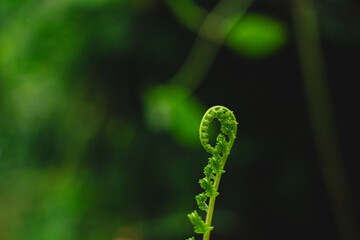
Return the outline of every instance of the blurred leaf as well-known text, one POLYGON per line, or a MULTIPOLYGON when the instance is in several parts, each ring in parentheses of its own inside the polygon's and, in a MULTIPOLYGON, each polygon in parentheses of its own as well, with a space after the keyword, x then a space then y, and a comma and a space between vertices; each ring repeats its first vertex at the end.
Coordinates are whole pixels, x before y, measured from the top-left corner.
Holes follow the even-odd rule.
POLYGON ((271 17, 259 14, 250 13, 252 14, 246 14, 233 28, 229 34, 227 40, 227 44, 238 53, 245 56, 254 58, 267 56, 276 52, 279 48, 285 44, 287 37, 286 30, 284 24, 277 20, 271 17))
POLYGON ((144 99, 145 109, 145 117, 150 128, 154 131, 168 131, 177 142, 190 146, 193 145, 197 145, 198 141, 198 130, 203 111, 203 107, 199 101, 190 95, 189 91, 179 86, 158 86, 150 89, 146 94, 144 99))

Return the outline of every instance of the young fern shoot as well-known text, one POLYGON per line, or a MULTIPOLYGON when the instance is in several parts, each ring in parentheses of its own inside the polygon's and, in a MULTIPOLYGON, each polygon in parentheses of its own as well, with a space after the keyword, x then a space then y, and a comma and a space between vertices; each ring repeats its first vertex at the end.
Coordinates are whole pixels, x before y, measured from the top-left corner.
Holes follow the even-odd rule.
MULTIPOLYGON (((200 125, 200 141, 205 150, 212 155, 204 169, 204 173, 205 177, 199 180, 200 186, 205 190, 195 197, 199 209, 206 212, 206 218, 204 222, 196 210, 187 215, 194 227, 194 233, 203 234, 203 240, 209 240, 210 236, 210 232, 214 227, 211 226, 215 203, 216 198, 219 194, 218 191, 221 175, 225 172, 223 169, 233 144, 236 137, 237 127, 236 119, 232 111, 225 107, 221 106, 213 106, 204 115, 200 125), (217 141, 214 147, 209 144, 209 127, 211 123, 216 117, 221 125, 221 133, 219 133, 216 139, 217 141), (228 142, 225 136, 225 134, 228 138, 228 142)), ((186 240, 196 240, 192 237, 186 240)))

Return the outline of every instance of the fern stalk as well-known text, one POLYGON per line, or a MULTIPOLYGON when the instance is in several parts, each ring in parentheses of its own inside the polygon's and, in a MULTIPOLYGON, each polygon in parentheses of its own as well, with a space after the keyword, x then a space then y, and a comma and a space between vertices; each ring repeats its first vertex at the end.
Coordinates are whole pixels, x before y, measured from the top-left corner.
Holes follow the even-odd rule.
MULTIPOLYGON (((205 223, 210 226, 212 222, 213 214, 215 205, 216 197, 215 195, 215 197, 211 197, 209 201, 209 206, 206 217, 206 221, 205 223)), ((214 183, 215 190, 218 191, 219 186, 221 178, 222 173, 220 173, 216 175, 216 177, 214 183)), ((210 231, 209 231, 203 235, 203 240, 209 240, 210 238, 210 231)), ((228 154, 223 157, 223 168, 226 162, 227 158, 229 154, 228 154)), ((235 139, 231 139, 229 142, 230 148, 230 150, 232 146, 235 139)))
MULTIPOLYGON (((200 185, 206 192, 201 193, 195 197, 199 208, 199 209, 207 212, 205 223, 200 217, 196 210, 189 214, 188 217, 194 226, 194 232, 196 233, 203 234, 203 240, 209 240, 211 231, 213 228, 211 225, 213 216, 216 198, 219 194, 218 191, 221 178, 226 161, 229 155, 235 139, 236 138, 237 126, 236 118, 230 110, 222 106, 214 106, 205 113, 200 125, 200 141, 206 151, 212 154, 207 166, 205 166, 204 171, 205 177, 199 181, 200 185), (216 147, 214 147, 209 144, 209 127, 211 123, 215 118, 218 119, 221 125, 221 132, 217 137, 216 147), (208 205, 207 203, 207 198, 210 197, 208 205), (225 135, 228 137, 229 141, 227 141, 225 135)), ((193 236, 192 238, 188 238, 188 240, 196 240, 193 236)))

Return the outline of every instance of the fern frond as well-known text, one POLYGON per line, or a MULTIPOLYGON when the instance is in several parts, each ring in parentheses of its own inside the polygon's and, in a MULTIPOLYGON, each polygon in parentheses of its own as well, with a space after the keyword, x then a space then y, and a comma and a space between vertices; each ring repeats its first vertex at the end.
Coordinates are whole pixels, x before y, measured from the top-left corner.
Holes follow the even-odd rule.
POLYGON ((226 154, 228 149, 227 150, 228 145, 228 141, 227 143, 225 136, 223 134, 219 134, 217 137, 217 142, 215 148, 220 153, 226 154))
POLYGON ((215 155, 212 156, 214 157, 209 158, 209 165, 211 166, 212 172, 216 174, 222 173, 226 172, 222 169, 221 160, 221 156, 217 154, 215 155))
POLYGON ((207 225, 202 219, 199 215, 196 210, 192 212, 192 213, 187 215, 194 227, 194 232, 199 234, 203 234, 212 230, 214 228, 212 227, 207 225))
MULTIPOLYGON (((200 133, 200 141, 205 150, 213 155, 209 159, 208 165, 204 167, 204 173, 205 177, 199 180, 200 186, 206 191, 199 194, 195 197, 198 206, 200 210, 206 211, 207 214, 205 223, 199 215, 196 210, 191 213, 187 215, 194 227, 195 234, 196 233, 204 234, 204 240, 209 240, 210 232, 213 228, 211 225, 214 208, 215 200, 219 194, 218 189, 221 176, 225 171, 223 169, 232 146, 236 137, 237 127, 236 119, 232 111, 222 106, 214 106, 207 111, 203 117, 200 126, 199 135, 200 133), (217 137, 215 146, 211 146, 209 142, 209 127, 211 123, 215 118, 218 119, 221 125, 221 132, 217 137)), ((196 240, 192 237, 186 240, 196 240)))
POLYGON ((204 194, 206 193, 203 193, 196 195, 195 200, 196 198, 197 204, 200 210, 206 211, 208 210, 208 206, 206 202, 207 198, 208 197, 204 194))
POLYGON ((204 174, 206 178, 211 179, 215 179, 215 176, 213 174, 213 167, 209 164, 205 166, 204 169, 204 174))
POLYGON ((208 197, 214 197, 219 195, 220 194, 216 191, 215 186, 214 186, 212 181, 207 178, 204 178, 199 180, 200 185, 205 191, 205 195, 208 197))

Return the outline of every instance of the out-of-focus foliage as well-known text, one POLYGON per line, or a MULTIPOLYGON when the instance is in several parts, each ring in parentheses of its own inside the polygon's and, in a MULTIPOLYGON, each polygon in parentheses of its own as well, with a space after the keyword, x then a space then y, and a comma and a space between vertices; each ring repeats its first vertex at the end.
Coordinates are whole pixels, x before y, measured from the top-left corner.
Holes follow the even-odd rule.
MULTIPOLYGON (((131 124, 124 125, 124 118, 105 121, 105 111, 102 99, 94 94, 88 98, 89 91, 87 82, 85 58, 95 51, 126 51, 128 46, 128 33, 130 21, 129 7, 123 5, 124 1, 2 1, 0 5, 1 11, 0 44, 0 76, 1 98, 0 141, 1 154, 0 159, 0 239, 89 239, 110 238, 120 226, 108 217, 101 219, 102 212, 96 213, 100 192, 96 190, 99 180, 95 180, 89 162, 89 149, 99 132, 104 132, 104 141, 109 145, 108 149, 116 149, 117 160, 123 148, 130 145, 134 131, 131 124), (86 230, 94 224, 97 226, 91 231, 86 230), (95 44, 100 48, 92 50, 95 44), (104 125, 105 131, 99 129, 104 125)), ((109 186, 116 184, 112 180, 109 186)))
MULTIPOLYGON (((198 37, 199 28, 218 1, 93 0, 0 0, 0 240, 84 240, 111 239, 122 240, 183 239, 192 231, 185 214, 197 205, 193 196, 201 190, 196 181, 202 173, 204 155, 198 140, 198 127, 206 106, 221 104, 231 107, 239 121, 239 138, 232 154, 228 173, 222 184, 224 195, 236 195, 230 199, 220 198, 214 225, 218 226, 216 238, 229 239, 265 239, 273 234, 279 239, 287 239, 291 232, 297 232, 299 239, 317 235, 310 229, 332 229, 330 214, 323 201, 327 201, 318 176, 307 125, 302 92, 299 82, 293 45, 287 45, 285 40, 292 41, 291 31, 286 31, 291 25, 287 1, 260 1, 250 11, 265 13, 241 16, 224 44, 229 48, 218 47, 206 68, 196 59, 205 59, 208 55, 196 56, 189 69, 198 73, 190 90, 184 83, 189 75, 184 75, 176 86, 169 83, 186 59, 198 37), (265 57, 256 64, 246 59, 255 57, 265 57)), ((320 20, 327 22, 325 34, 332 42, 329 64, 333 67, 336 96, 345 96, 339 111, 357 124, 357 119, 351 106, 356 88, 346 81, 350 75, 354 79, 357 73, 347 55, 356 51, 347 51, 347 41, 340 32, 346 31, 350 37, 356 35, 358 25, 354 19, 351 29, 347 19, 321 8, 320 20), (341 77, 343 86, 335 81, 341 77)), ((339 117, 347 141, 352 142, 352 135, 346 135, 353 123, 344 124, 344 118, 339 117)), ((358 48, 358 41, 348 40, 358 48)), ((354 159, 352 152, 348 151, 349 158, 354 159)), ((331 239, 328 235, 320 239, 331 239)))
POLYGON ((156 132, 163 131, 168 131, 178 143, 190 146, 198 145, 199 139, 198 135, 199 121, 204 111, 202 106, 198 100, 191 96, 191 93, 186 89, 179 86, 160 86, 152 88, 146 93, 144 98, 145 116, 150 129, 156 132))
POLYGON ((287 38, 287 34, 283 23, 271 17, 259 14, 253 14, 249 13, 244 16, 239 23, 234 26, 228 37, 227 42, 234 50, 242 55, 253 58, 257 58, 270 55, 275 52, 281 47, 285 44, 287 38))
POLYGON ((206 13, 204 9, 197 5, 195 1, 191 0, 166 0, 167 3, 174 14, 180 22, 193 31, 197 31, 201 25, 206 13))
MULTIPOLYGON (((258 58, 265 57, 276 52, 281 47, 287 42, 287 32, 284 23, 270 16, 257 13, 245 13, 241 20, 234 23, 232 23, 234 16, 217 16, 217 21, 213 21, 211 27, 212 31, 226 32, 230 30, 229 34, 225 36, 227 39, 226 44, 237 53, 243 56, 251 58, 258 58), (220 30, 216 30, 217 26, 223 24, 224 28, 220 30), (230 26, 230 29, 225 29, 230 26), (226 23, 222 23, 223 20, 226 23)), ((202 28, 202 23, 205 18, 205 10, 198 5, 193 0, 181 1, 177 0, 173 1, 166 1, 180 22, 193 31, 197 31, 202 28)), ((231 0, 221 5, 220 3, 218 9, 233 8, 231 0)), ((212 36, 210 40, 217 39, 219 36, 212 36)), ((240 9, 237 14, 241 13, 240 9)), ((212 14, 216 15, 218 13, 211 13, 212 14)), ((228 12, 223 10, 220 12, 228 12)))

